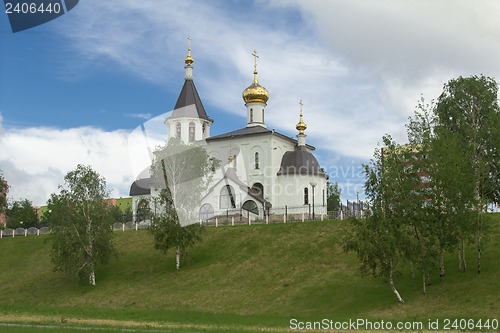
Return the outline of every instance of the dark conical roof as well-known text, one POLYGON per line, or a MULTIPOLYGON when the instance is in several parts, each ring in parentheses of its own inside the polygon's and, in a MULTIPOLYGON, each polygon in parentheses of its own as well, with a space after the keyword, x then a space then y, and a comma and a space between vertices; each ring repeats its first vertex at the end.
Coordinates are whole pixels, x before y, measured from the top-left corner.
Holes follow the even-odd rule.
POLYGON ((189 116, 190 117, 195 117, 207 120, 213 123, 213 120, 208 117, 194 83, 193 79, 186 79, 183 86, 176 103, 172 115, 168 118, 176 118, 189 116))
POLYGON ((162 181, 149 177, 151 178, 146 178, 138 179, 132 183, 130 189, 129 194, 130 196, 149 195, 151 194, 151 188, 156 187, 156 188, 160 188, 164 187, 164 183, 162 181))
POLYGON ((314 155, 305 149, 305 147, 298 147, 293 151, 289 151, 284 154, 281 162, 280 169, 276 175, 314 175, 326 177, 326 175, 320 166, 317 160, 314 155))

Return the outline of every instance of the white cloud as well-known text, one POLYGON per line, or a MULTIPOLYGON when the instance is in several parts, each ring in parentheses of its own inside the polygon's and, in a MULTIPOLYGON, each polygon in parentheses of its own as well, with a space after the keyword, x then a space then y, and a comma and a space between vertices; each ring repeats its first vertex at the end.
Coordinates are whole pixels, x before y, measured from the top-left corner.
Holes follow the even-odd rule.
POLYGON ((129 187, 134 178, 129 161, 128 133, 124 131, 106 132, 97 128, 84 127, 68 129, 42 128, 6 129, 0 140, 2 151, 0 158, 0 168, 11 186, 8 196, 15 200, 27 198, 37 205, 44 205, 51 193, 57 192, 58 186, 63 184, 64 175, 75 168, 79 164, 90 165, 102 176, 106 178, 108 189, 112 190, 112 196, 128 196, 129 187))
POLYGON ((135 118, 145 120, 149 120, 153 115, 150 113, 128 113, 124 116, 131 118, 135 118))

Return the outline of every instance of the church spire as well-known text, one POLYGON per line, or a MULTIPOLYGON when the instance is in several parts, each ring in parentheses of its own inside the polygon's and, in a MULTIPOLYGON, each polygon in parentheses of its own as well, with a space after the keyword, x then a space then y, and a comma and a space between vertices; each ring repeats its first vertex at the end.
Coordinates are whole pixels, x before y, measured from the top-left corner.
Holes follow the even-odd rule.
POLYGON ((303 113, 302 109, 303 105, 302 99, 301 98, 299 103, 300 105, 300 114, 299 121, 296 126, 296 128, 298 131, 299 132, 297 136, 298 140, 298 146, 305 146, 305 141, 306 137, 305 133, 304 133, 307 128, 307 125, 304 123, 303 118, 303 113))
POLYGON ((243 99, 247 108, 247 127, 258 126, 266 127, 264 119, 265 119, 265 108, 269 99, 269 93, 266 88, 260 85, 258 81, 257 60, 258 57, 255 49, 252 54, 254 58, 254 76, 252 84, 245 89, 242 94, 243 99))
POLYGON ((192 58, 191 53, 190 45, 191 41, 191 37, 189 34, 187 38, 188 40, 188 51, 187 55, 184 60, 186 65, 185 67, 186 71, 185 81, 186 80, 192 80, 192 71, 193 67, 191 66, 194 61, 194 58, 192 58))
POLYGON ((269 93, 266 88, 260 85, 258 81, 257 61, 258 55, 255 49, 252 54, 254 58, 254 78, 252 84, 246 88, 243 92, 243 99, 246 105, 250 103, 260 103, 265 105, 269 99, 269 93))

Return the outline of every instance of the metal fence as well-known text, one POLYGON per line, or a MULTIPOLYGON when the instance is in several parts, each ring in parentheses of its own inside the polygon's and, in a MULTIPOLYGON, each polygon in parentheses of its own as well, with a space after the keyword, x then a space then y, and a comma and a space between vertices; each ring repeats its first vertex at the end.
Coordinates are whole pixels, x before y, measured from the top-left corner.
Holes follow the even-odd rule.
MULTIPOLYGON (((206 226, 230 226, 259 224, 282 223, 315 221, 332 220, 343 220, 352 217, 356 217, 363 218, 365 209, 369 208, 361 202, 348 202, 340 205, 339 209, 332 211, 326 211, 326 207, 322 206, 313 208, 311 205, 295 206, 287 206, 270 209, 264 212, 260 209, 259 214, 250 215, 247 211, 240 209, 229 209, 224 212, 205 220, 199 221, 200 224, 206 226)), ((41 235, 50 233, 49 227, 44 227, 38 228, 34 227, 26 228, 20 228, 14 229, 8 228, 0 231, 0 238, 13 237, 23 237, 35 235, 41 235)), ((140 222, 114 223, 112 226, 114 231, 136 230, 147 229, 151 224, 151 220, 145 220, 140 222)))
POLYGON ((39 229, 34 227, 32 227, 25 229, 26 228, 21 228, 13 229, 9 228, 2 230, 0 230, 0 238, 9 237, 23 236, 36 235, 48 234, 50 232, 48 227, 43 227, 39 229))

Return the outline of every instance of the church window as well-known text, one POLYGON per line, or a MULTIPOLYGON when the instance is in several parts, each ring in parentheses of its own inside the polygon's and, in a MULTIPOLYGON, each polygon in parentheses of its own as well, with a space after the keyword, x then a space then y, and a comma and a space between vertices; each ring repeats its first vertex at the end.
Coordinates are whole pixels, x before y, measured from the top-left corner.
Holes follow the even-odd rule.
POLYGON ((212 205, 208 203, 206 203, 201 206, 199 213, 200 220, 205 221, 207 221, 208 220, 214 216, 214 209, 212 205))
POLYGON ((264 123, 264 109, 262 109, 262 123, 264 123))
POLYGON ((220 207, 221 209, 225 209, 236 208, 236 204, 235 200, 234 191, 233 187, 230 185, 226 185, 221 189, 220 196, 220 207))
POLYGON ((255 169, 259 169, 259 154, 257 151, 255 154, 255 169))
POLYGON ((308 191, 309 192, 307 187, 305 187, 304 190, 304 205, 308 205, 309 203, 309 195, 308 191))
POLYGON ((176 124, 176 138, 181 138, 181 125, 178 121, 176 124))
POLYGON ((194 142, 195 140, 195 124, 192 122, 190 122, 189 125, 189 142, 194 142))
POLYGON ((252 186, 252 190, 255 194, 259 196, 264 197, 264 188, 262 184, 260 183, 256 183, 252 186))
POLYGON ((250 122, 253 122, 253 109, 250 109, 250 122))

